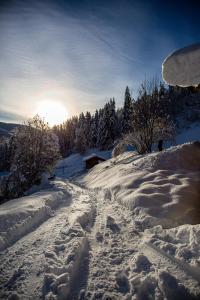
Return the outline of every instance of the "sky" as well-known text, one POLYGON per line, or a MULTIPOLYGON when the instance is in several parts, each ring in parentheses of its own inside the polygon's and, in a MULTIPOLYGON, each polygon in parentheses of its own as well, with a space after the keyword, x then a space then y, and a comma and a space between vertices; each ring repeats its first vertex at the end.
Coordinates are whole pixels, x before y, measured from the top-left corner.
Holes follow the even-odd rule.
POLYGON ((67 118, 88 110, 92 112, 97 108, 102 107, 111 97, 115 97, 117 108, 123 105, 125 86, 129 86, 133 97, 137 97, 138 89, 143 80, 161 76, 161 68, 163 60, 172 52, 177 49, 200 41, 200 20, 199 16, 200 6, 200 1, 188 0, 123 0, 92 1, 60 0, 50 1, 0 0, 0 121, 13 122, 20 122, 34 115, 42 101, 56 101, 67 109, 67 118))

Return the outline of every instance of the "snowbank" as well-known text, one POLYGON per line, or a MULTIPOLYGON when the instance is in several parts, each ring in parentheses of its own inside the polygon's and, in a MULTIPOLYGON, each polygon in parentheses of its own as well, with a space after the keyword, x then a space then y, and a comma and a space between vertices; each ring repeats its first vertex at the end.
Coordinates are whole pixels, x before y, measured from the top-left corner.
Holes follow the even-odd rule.
POLYGON ((0 250, 4 249, 19 239, 24 235, 31 231, 36 227, 54 214, 54 210, 62 204, 68 204, 70 195, 67 191, 67 187, 64 183, 57 181, 50 189, 41 191, 31 195, 9 201, 1 205, 0 214, 0 250))
POLYGON ((176 85, 184 87, 191 86, 197 86, 200 82, 200 68, 199 70, 200 62, 200 44, 196 44, 181 49, 174 52, 166 58, 164 62, 163 61, 162 70, 163 78, 166 83, 170 85, 176 86, 176 85))
POLYGON ((143 228, 147 228, 154 225, 161 224, 165 227, 170 227, 185 223, 194 224, 198 223, 200 219, 199 202, 200 192, 199 188, 200 168, 199 164, 200 158, 200 145, 197 141, 196 143, 190 143, 174 147, 164 151, 141 156, 133 152, 123 154, 114 159, 102 163, 94 168, 86 177, 84 181, 88 187, 110 189, 117 201, 124 205, 134 212, 134 219, 137 225, 143 228))

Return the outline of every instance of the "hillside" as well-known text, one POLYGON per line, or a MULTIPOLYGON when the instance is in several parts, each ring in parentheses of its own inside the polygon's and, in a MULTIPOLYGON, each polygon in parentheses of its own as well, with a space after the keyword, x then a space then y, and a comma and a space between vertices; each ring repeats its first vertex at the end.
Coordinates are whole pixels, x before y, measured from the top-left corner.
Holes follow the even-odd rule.
POLYGON ((0 136, 8 136, 10 135, 10 131, 11 131, 15 128, 22 125, 19 124, 11 123, 0 122, 0 136))
MULTIPOLYGON (((87 173, 83 172, 82 160, 81 156, 71 158, 71 175, 73 180, 66 179, 67 174, 60 173, 61 177, 50 183, 40 191, 31 195, 10 201, 1 205, 0 220, 0 270, 2 275, 0 279, 0 299, 70 299, 149 299, 164 300, 199 299, 200 293, 200 264, 199 260, 200 248, 199 244, 200 224, 199 196, 200 160, 200 147, 198 142, 173 147, 160 153, 156 152, 151 154, 140 156, 133 152, 127 152, 115 158, 109 159, 93 168, 87 173), (76 166, 81 167, 76 177, 74 173, 76 166)), ((70 157, 63 162, 60 166, 70 166, 70 157)))

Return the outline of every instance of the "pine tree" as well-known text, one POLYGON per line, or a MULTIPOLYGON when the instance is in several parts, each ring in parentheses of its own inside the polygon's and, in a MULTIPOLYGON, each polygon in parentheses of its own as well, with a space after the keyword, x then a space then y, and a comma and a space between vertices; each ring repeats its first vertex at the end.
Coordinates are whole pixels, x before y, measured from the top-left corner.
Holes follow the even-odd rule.
POLYGON ((127 85, 125 92, 124 105, 123 109, 122 126, 122 132, 125 133, 129 133, 132 128, 133 109, 133 104, 130 93, 129 87, 127 85))
POLYGON ((113 144, 115 139, 116 133, 115 135, 116 127, 116 119, 115 104, 115 100, 111 98, 110 102, 105 104, 104 108, 100 114, 99 126, 98 143, 98 147, 99 145, 100 149, 105 150, 109 149, 113 144))
POLYGON ((97 139, 98 133, 99 119, 99 115, 98 110, 96 110, 94 116, 92 117, 91 128, 91 147, 97 147, 97 139))
POLYGON ((90 112, 86 112, 84 125, 85 137, 87 137, 86 144, 87 148, 90 148, 91 146, 91 124, 92 118, 90 112))
POLYGON ((87 147, 87 142, 85 130, 85 125, 86 121, 85 117, 83 113, 81 113, 79 117, 79 118, 75 133, 75 140, 74 142, 75 150, 81 153, 84 153, 86 151, 87 147))

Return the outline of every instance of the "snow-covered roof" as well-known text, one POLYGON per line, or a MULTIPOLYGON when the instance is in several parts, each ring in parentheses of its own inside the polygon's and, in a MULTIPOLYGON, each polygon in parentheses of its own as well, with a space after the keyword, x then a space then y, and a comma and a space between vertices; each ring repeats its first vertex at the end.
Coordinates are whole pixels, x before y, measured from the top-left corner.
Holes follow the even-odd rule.
POLYGON ((83 161, 86 161, 92 158, 96 157, 100 159, 104 160, 106 159, 94 153, 91 154, 83 158, 83 161))
POLYGON ((163 63, 162 67, 162 71, 163 79, 167 84, 174 86, 176 85, 184 87, 191 86, 197 86, 200 82, 200 43, 192 45, 183 48, 178 50, 174 52, 167 57, 163 63))

